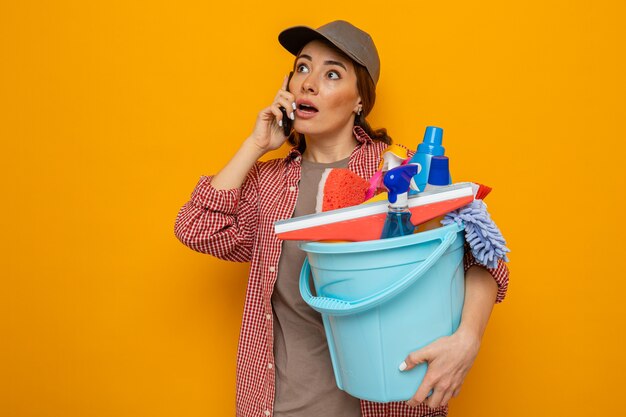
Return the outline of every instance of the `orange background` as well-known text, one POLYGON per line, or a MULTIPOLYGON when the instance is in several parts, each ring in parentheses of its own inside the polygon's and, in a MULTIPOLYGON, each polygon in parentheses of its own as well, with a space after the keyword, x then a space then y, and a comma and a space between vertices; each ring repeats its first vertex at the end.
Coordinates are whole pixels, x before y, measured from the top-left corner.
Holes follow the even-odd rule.
POLYGON ((270 103, 293 59, 276 41, 280 29, 299 24, 316 26, 341 17, 371 32, 383 60, 373 126, 385 126, 396 140, 414 148, 427 125, 441 125, 454 179, 483 182, 495 188, 487 202, 511 249, 511 284, 506 301, 495 309, 478 358, 465 383, 461 396, 451 402, 451 416, 577 416, 618 414, 625 367, 623 239, 620 226, 625 200, 625 33, 626 5, 623 1, 429 2, 219 2, 193 1, 59 2, 3 1, 0 6, 0 130, 2 162, 0 334, 0 415, 9 417, 54 416, 206 416, 234 414, 236 348, 248 266, 223 262, 187 249, 173 235, 174 218, 201 174, 214 173, 226 163, 252 128, 258 110, 270 103))

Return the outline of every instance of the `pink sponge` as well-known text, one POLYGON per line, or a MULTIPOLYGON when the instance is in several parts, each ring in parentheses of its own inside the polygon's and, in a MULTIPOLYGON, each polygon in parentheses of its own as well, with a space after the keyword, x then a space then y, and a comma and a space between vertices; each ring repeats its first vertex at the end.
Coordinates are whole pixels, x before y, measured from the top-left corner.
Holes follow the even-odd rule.
POLYGON ((317 197, 316 212, 323 212, 343 208, 360 204, 366 201, 366 194, 370 185, 370 183, 348 169, 342 168, 327 168, 323 174, 319 186, 317 197))

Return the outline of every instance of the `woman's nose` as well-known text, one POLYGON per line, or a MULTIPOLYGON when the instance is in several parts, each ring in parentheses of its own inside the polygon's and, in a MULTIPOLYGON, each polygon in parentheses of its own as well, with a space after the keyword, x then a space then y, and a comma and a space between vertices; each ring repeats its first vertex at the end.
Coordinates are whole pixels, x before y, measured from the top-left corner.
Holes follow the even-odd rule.
POLYGON ((317 84, 316 84, 314 79, 309 74, 303 82, 301 87, 303 92, 307 92, 312 94, 316 94, 317 92, 317 84))

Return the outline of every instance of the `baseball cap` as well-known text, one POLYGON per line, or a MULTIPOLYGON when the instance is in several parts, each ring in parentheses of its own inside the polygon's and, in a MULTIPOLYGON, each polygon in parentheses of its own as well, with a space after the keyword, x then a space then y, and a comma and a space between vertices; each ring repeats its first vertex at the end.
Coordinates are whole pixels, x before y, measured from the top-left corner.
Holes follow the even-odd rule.
POLYGON ((347 55, 356 62, 364 66, 375 84, 377 83, 380 73, 380 62, 377 50, 370 35, 346 21, 341 20, 337 20, 314 29, 307 26, 295 26, 284 30, 279 34, 278 39, 281 45, 291 53, 296 56, 304 46, 312 40, 321 39, 325 39, 347 55))

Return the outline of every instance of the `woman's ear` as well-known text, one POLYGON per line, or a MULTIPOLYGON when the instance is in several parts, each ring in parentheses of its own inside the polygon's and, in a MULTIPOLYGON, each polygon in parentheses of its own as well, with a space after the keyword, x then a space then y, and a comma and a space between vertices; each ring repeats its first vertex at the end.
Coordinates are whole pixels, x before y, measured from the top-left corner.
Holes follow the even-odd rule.
POLYGON ((353 111, 358 115, 360 115, 362 111, 362 101, 359 95, 358 100, 358 101, 353 111))

